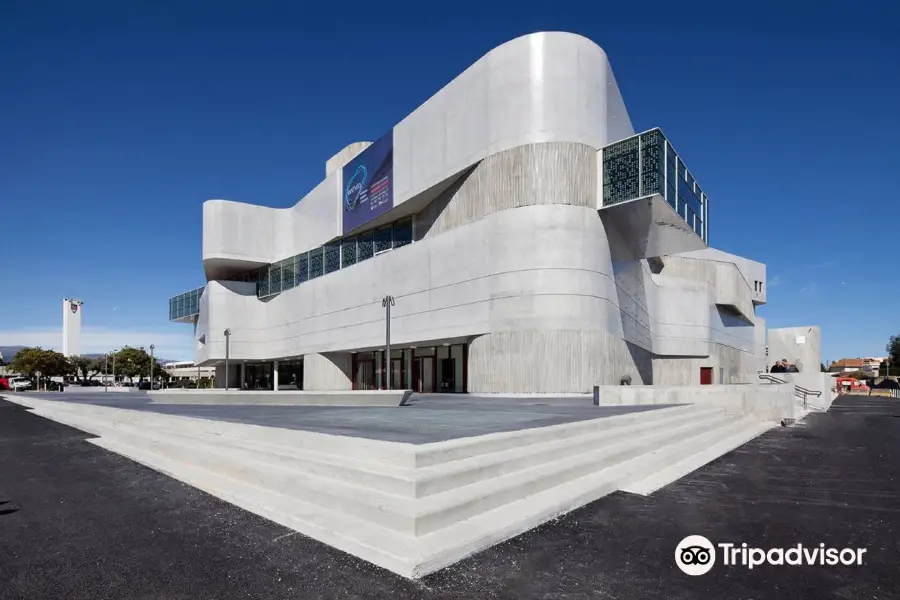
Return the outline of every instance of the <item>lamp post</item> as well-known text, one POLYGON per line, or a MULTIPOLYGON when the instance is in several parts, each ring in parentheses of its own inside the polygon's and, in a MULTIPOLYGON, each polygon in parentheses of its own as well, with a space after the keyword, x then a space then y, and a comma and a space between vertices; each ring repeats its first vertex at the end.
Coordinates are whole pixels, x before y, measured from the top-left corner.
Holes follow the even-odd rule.
POLYGON ((156 345, 152 344, 149 346, 150 350, 150 380, 151 392, 153 388, 154 361, 154 354, 155 346, 156 345))
POLYGON ((105 392, 108 392, 108 362, 109 356, 108 352, 105 356, 104 367, 104 388, 105 392))
POLYGON ((229 371, 230 349, 230 341, 231 331, 227 327, 224 331, 225 341, 225 390, 228 391, 229 387, 229 371))
POLYGON ((116 382, 116 369, 115 365, 116 361, 117 350, 113 350, 113 363, 112 374, 114 386, 115 386, 116 382))
POLYGON ((386 325, 385 356, 385 373, 386 389, 391 390, 391 362, 390 339, 390 314, 391 308, 395 303, 393 296, 387 295, 383 298, 382 305, 386 311, 385 315, 386 325))

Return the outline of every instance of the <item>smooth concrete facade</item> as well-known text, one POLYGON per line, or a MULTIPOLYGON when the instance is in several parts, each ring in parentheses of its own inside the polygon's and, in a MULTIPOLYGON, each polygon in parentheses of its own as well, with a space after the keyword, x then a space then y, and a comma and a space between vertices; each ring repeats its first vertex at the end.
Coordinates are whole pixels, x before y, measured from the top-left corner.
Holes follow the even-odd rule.
POLYGON ((757 305, 765 302, 765 265, 711 249, 648 258, 602 206, 602 147, 635 134, 605 52, 587 38, 567 33, 539 33, 517 38, 491 51, 393 128, 393 208, 364 226, 360 231, 413 215, 413 243, 300 284, 273 297, 258 299, 255 285, 227 279, 316 247, 342 236, 342 166, 367 147, 365 142, 352 144, 327 161, 325 179, 291 209, 276 209, 223 200, 209 200, 203 206, 203 262, 208 280, 195 323, 198 363, 220 365, 225 357, 225 329, 230 329, 231 386, 240 381, 238 363, 304 358, 303 387, 307 390, 344 390, 353 387, 351 352, 382 348, 385 338, 383 296, 393 295, 391 338, 393 348, 466 343, 466 391, 478 393, 587 393, 596 385, 617 385, 627 377, 633 384, 695 385, 705 376, 714 384, 752 382, 765 367, 765 322, 754 314, 757 305))
POLYGON ((768 347, 769 353, 766 367, 770 369, 776 362, 785 359, 799 369, 801 373, 819 373, 821 369, 821 329, 817 326, 800 326, 802 327, 774 328, 768 331, 768 347))

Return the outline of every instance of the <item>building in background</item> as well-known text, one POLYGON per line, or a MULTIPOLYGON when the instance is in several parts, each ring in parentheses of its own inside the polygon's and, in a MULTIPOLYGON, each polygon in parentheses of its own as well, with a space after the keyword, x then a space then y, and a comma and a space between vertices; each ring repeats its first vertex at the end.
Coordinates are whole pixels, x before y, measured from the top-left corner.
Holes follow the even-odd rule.
POLYGON ((887 360, 887 357, 862 357, 860 358, 843 358, 833 362, 828 368, 828 371, 832 373, 842 373, 861 372, 867 375, 877 376, 881 365, 887 360))
POLYGON ((635 132, 605 52, 587 38, 567 33, 536 33, 512 40, 489 52, 375 142, 354 142, 326 162, 325 178, 291 209, 276 209, 225 200, 208 200, 203 207, 203 262, 206 285, 169 299, 170 320, 193 324, 197 363, 216 368, 217 385, 245 388, 331 390, 401 387, 424 392, 534 393, 588 392, 594 384, 685 385, 752 382, 766 369, 766 326, 755 310, 766 301, 766 265, 711 248, 710 201, 691 169, 659 128, 635 132), (391 355, 384 356, 387 304, 390 308, 391 355), (226 344, 231 368, 225 373, 226 344))
POLYGON ((63 300, 63 329, 62 354, 66 356, 75 356, 81 354, 81 330, 83 307, 83 302, 80 300, 67 298, 63 300))
POLYGON ((210 378, 215 376, 215 367, 205 367, 196 365, 193 361, 166 362, 162 366, 172 380, 188 380, 195 381, 199 378, 210 378))

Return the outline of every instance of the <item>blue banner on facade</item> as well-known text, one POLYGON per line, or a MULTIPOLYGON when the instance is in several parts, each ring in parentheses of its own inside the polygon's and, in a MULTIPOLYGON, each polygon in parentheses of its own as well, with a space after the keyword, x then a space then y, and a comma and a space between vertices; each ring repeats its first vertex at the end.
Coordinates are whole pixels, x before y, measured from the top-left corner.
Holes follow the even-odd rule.
POLYGON ((393 207, 393 131, 391 130, 343 167, 342 230, 344 234, 365 224, 393 207))

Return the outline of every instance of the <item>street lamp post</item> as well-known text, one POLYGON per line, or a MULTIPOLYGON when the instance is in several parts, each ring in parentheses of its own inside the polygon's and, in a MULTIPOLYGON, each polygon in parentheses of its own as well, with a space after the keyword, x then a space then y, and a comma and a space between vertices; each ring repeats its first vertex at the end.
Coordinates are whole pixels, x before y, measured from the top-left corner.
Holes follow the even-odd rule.
POLYGON ((391 308, 395 303, 393 296, 387 295, 383 298, 382 305, 386 311, 385 315, 386 323, 385 356, 385 372, 386 389, 391 390, 391 362, 390 339, 390 316, 391 308))
POLYGON ((155 346, 156 345, 152 344, 149 346, 150 350, 150 380, 151 392, 153 388, 154 362, 154 354, 155 346))
POLYGON ((229 387, 229 371, 230 349, 230 341, 231 331, 227 327, 224 331, 225 341, 225 390, 228 391, 229 387))

